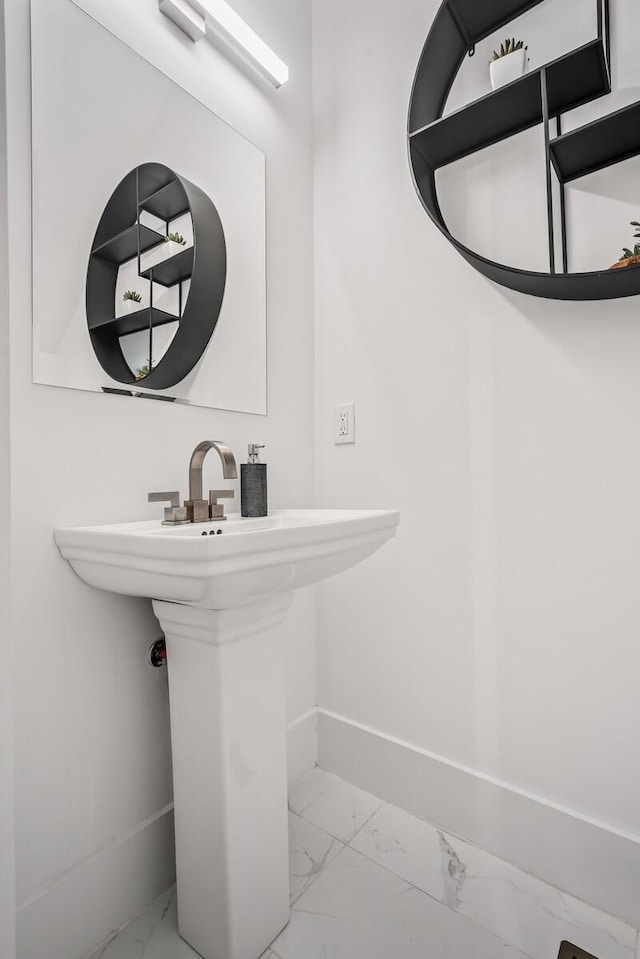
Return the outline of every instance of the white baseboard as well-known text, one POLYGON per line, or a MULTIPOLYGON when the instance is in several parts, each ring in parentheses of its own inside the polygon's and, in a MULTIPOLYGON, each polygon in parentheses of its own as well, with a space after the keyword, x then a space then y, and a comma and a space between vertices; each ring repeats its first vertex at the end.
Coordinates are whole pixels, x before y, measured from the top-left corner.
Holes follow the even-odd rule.
POLYGON ((50 884, 18 908, 16 916, 17 957, 26 959, 82 959, 107 940, 109 936, 155 899, 175 881, 173 811, 170 807, 113 845, 98 853, 57 881, 50 884))
POLYGON ((287 778, 289 787, 316 766, 318 753, 317 710, 314 708, 287 726, 287 778))
MULTIPOLYGON (((293 783, 319 763, 321 767, 430 822, 485 849, 569 893, 637 927, 640 923, 640 839, 528 794, 328 711, 312 709, 287 727, 288 783, 293 783)), ((174 883, 173 815, 169 809, 26 901, 17 911, 17 956, 26 959, 82 959, 174 883)))
POLYGON ((575 811, 565 809, 503 783, 327 711, 318 710, 318 760, 320 767, 486 850, 574 896, 637 927, 640 923, 640 837, 625 834, 615 828, 586 819, 575 811))

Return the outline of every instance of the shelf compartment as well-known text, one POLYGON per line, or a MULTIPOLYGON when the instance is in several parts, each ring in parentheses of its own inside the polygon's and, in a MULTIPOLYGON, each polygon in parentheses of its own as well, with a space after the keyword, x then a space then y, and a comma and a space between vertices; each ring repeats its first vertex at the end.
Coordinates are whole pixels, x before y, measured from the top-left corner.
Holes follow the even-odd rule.
MULTIPOLYGON (((441 118, 411 134, 411 142, 433 170, 455 161, 532 127, 542 122, 541 67, 494 91, 453 113, 441 118)), ((596 39, 546 65, 550 116, 554 117, 611 92, 602 40, 596 39)))
POLYGON ((551 141, 550 147, 552 160, 559 179, 566 183, 632 157, 640 153, 640 102, 637 102, 567 133, 551 141))
POLYGON ((90 331, 107 330, 114 331, 117 336, 121 336, 148 330, 150 326, 150 320, 153 328, 180 321, 180 317, 155 308, 145 307, 132 313, 113 318, 91 322, 89 327, 90 331))
POLYGON ((164 236, 151 229, 140 224, 134 224, 98 247, 93 249, 92 255, 109 261, 118 265, 137 256, 138 252, 138 232, 140 237, 140 251, 144 252, 164 241, 164 236))
POLYGON ((189 212, 189 203, 184 189, 179 181, 175 180, 140 202, 140 208, 166 221, 170 221, 185 213, 189 212))
POLYGON ((193 271, 194 255, 194 248, 190 247, 170 257, 141 272, 140 276, 166 287, 170 287, 191 277, 193 271))

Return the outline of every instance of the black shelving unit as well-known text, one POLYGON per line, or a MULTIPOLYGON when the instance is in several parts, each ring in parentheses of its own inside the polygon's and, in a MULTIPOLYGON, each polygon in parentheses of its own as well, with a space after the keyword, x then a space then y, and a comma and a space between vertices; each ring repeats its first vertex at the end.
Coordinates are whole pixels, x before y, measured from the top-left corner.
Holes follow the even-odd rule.
POLYGON ((423 48, 412 91, 408 123, 409 154, 415 187, 429 217, 446 238, 476 270, 502 286, 532 295, 557 299, 578 300, 609 299, 640 294, 640 269, 632 268, 570 274, 568 267, 565 192, 567 182, 640 153, 640 102, 564 135, 561 130, 562 113, 610 93, 611 62, 609 0, 596 0, 598 35, 594 40, 447 116, 443 115, 450 89, 465 57, 474 53, 476 43, 526 11, 537 6, 543 0, 494 0, 490 3, 480 3, 476 0, 443 0, 423 48), (435 172, 441 167, 542 122, 544 130, 549 246, 549 273, 519 270, 484 258, 457 241, 448 229, 438 200, 435 172), (562 269, 556 272, 554 197, 552 171, 556 171, 560 184, 560 217, 562 236, 562 269), (555 117, 556 129, 552 136, 551 126, 555 117))
POLYGON ((166 389, 179 383, 196 365, 211 339, 220 313, 226 281, 226 246, 223 227, 215 205, 202 190, 166 166, 148 162, 136 168, 123 179, 114 192, 99 223, 89 259, 86 290, 87 325, 95 353, 102 367, 112 379, 125 384, 137 383, 135 375, 126 362, 119 338, 135 332, 148 331, 148 363, 150 370, 143 383, 145 389, 166 389), (138 262, 138 276, 150 282, 150 307, 114 318, 115 292, 120 265, 136 257, 138 262), (165 243, 170 221, 187 212, 191 216, 195 244, 145 270, 141 269, 141 254, 165 243), (157 284, 167 287, 178 286, 179 316, 155 308, 154 289, 157 284), (154 363, 153 330, 161 326, 177 322, 178 327, 166 352, 154 363), (140 223, 140 215, 146 211, 165 221, 165 234, 160 233, 140 223), (184 304, 182 283, 190 279, 189 293, 184 304))
POLYGON ((610 92, 608 73, 602 41, 594 40, 535 71, 531 72, 491 93, 411 134, 410 141, 434 170, 530 128, 543 121, 543 109, 541 90, 541 77, 543 68, 546 72, 550 117, 554 117, 610 92))
POLYGON ((170 323, 179 321, 181 317, 155 308, 146 307, 128 314, 103 320, 92 318, 88 323, 89 330, 96 330, 108 326, 118 337, 155 328, 170 323))
POLYGON ((560 181, 566 183, 640 154, 640 102, 636 102, 615 112, 565 134, 551 141, 550 145, 551 155, 555 170, 560 181))
POLYGON ((194 247, 189 247, 139 273, 141 277, 159 284, 165 287, 170 287, 189 279, 193 273, 194 253, 194 247))

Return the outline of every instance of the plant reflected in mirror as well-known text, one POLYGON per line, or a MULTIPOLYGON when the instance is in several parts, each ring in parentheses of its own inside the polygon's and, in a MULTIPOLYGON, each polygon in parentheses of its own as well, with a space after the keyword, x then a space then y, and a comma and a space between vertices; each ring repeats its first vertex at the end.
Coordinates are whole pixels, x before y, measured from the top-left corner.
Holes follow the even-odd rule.
POLYGON ((145 378, 152 370, 153 365, 148 363, 137 368, 134 373, 136 381, 139 381, 145 378))

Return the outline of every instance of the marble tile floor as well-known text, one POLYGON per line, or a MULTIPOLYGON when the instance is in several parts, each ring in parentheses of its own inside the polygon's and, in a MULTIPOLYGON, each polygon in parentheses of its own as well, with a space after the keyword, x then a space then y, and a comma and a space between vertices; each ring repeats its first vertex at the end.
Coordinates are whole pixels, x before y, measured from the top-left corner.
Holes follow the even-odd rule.
MULTIPOLYGON (((640 959, 637 930, 528 875, 501 860, 317 768, 290 790, 290 831, 291 921, 261 959, 557 959, 560 942, 565 938, 601 959, 640 959)), ((99 959, 198 959, 197 955, 177 934, 175 890, 169 891, 88 958, 99 959)))

